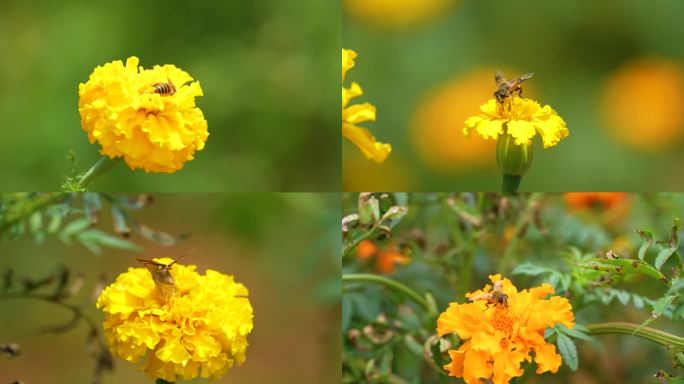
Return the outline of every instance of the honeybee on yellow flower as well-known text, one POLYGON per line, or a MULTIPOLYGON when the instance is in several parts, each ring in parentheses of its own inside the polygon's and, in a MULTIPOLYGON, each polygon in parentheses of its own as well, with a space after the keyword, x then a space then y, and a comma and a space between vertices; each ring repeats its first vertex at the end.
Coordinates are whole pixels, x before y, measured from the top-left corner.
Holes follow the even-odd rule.
POLYGON ((174 84, 168 79, 167 78, 167 82, 162 82, 153 84, 152 86, 154 90, 154 92, 163 96, 170 96, 176 93, 176 88, 174 84))
POLYGON ((507 81, 502 71, 498 70, 495 74, 495 79, 498 89, 494 92, 494 96, 499 103, 503 103, 504 99, 510 96, 517 91, 519 98, 522 94, 522 89, 520 85, 524 81, 533 77, 535 73, 527 73, 520 76, 514 79, 508 80, 507 81))
POLYGON ((491 305, 501 305, 506 308, 508 304, 508 295, 503 292, 503 280, 500 280, 495 283, 494 284, 493 288, 490 292, 481 294, 477 296, 471 297, 468 299, 472 302, 483 300, 487 300, 487 309, 491 305))
POLYGON ((176 286, 175 281, 171 273, 171 267, 185 256, 185 254, 179 257, 169 264, 165 264, 149 259, 136 258, 137 260, 143 264, 150 272, 157 288, 164 299, 167 303, 174 299, 175 297, 176 286))

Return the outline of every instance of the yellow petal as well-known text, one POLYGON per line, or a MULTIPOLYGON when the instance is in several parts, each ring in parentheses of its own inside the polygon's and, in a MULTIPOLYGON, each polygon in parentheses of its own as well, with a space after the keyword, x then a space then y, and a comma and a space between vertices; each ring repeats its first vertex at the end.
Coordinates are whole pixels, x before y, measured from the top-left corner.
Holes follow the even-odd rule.
POLYGON ((503 133, 503 127, 502 129, 503 120, 493 120, 481 119, 477 125, 476 130, 479 135, 486 139, 497 139, 498 135, 503 133))
POLYGON ((530 123, 526 121, 518 120, 512 120, 507 123, 507 131, 515 140, 515 145, 525 145, 529 143, 529 142, 535 134, 535 127, 530 123))
POLYGON ((344 123, 342 125, 342 135, 345 137, 357 146, 367 158, 381 164, 391 152, 392 148, 391 145, 378 142, 372 134, 367 129, 350 124, 344 123))
POLYGON ((346 107, 350 100, 363 94, 363 91, 359 84, 353 81, 349 88, 342 87, 342 106, 343 110, 346 107))
POLYGON ((374 121, 376 118, 376 110, 374 106, 368 103, 359 104, 353 105, 344 109, 342 113, 342 121, 345 123, 356 124, 368 121, 374 121))
POLYGON ((357 56, 356 52, 350 49, 346 49, 342 48, 342 81, 344 82, 346 75, 347 71, 354 67, 355 63, 354 61, 357 56))

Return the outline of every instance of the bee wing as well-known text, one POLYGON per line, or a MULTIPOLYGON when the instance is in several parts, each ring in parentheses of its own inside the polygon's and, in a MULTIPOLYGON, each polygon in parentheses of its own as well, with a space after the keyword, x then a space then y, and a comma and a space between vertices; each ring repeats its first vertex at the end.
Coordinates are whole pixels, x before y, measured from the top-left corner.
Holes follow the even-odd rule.
POLYGON ((506 80, 502 71, 498 70, 495 73, 495 81, 497 86, 499 86, 502 84, 506 82, 506 80))
POLYGON ((484 300, 492 298, 491 293, 484 293, 473 297, 471 297, 468 299, 472 302, 474 302, 480 300, 484 300))
POLYGON ((165 266, 165 264, 162 264, 150 259, 135 258, 138 259, 136 260, 144 264, 150 264, 158 266, 165 266))
POLYGON ((519 83, 531 78, 534 76, 534 73, 526 73, 517 78, 516 81, 519 83))

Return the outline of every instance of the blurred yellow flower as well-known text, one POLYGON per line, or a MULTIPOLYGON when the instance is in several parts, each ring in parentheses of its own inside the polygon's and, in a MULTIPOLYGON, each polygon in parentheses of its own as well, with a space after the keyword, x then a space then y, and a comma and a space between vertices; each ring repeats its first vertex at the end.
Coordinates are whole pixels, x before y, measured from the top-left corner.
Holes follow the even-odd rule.
POLYGON ((608 131, 611 136, 622 143, 646 152, 655 152, 678 145, 684 135, 684 109, 681 104, 684 99, 684 67, 676 62, 662 58, 640 58, 627 63, 617 70, 605 83, 601 104, 608 131))
POLYGON ((156 66, 148 70, 138 67, 139 61, 138 57, 129 57, 125 65, 119 60, 96 67, 88 81, 79 85, 79 110, 83 129, 87 132, 91 143, 98 142, 101 146, 101 153, 111 158, 122 157, 131 169, 142 168, 147 172, 162 172, 171 173, 181 169, 186 161, 192 160, 195 151, 203 149, 208 135, 207 124, 202 112, 195 104, 195 97, 203 95, 199 82, 193 82, 189 74, 172 65, 156 66), (166 86, 166 92, 156 93, 154 87, 159 84, 163 84, 159 90, 166 86))
POLYGON ((416 178, 413 172, 414 163, 406 161, 395 153, 382 164, 367 161, 367 159, 357 151, 350 148, 343 148, 343 154, 342 173, 343 191, 349 191, 358 192, 370 190, 391 191, 402 191, 413 190, 416 186, 416 178))
POLYGON ((480 107, 482 114, 466 119, 463 131, 467 137, 473 129, 485 139, 497 139, 499 135, 510 134, 514 139, 515 145, 528 145, 537 132, 542 137, 544 148, 552 147, 568 136, 569 132, 563 119, 548 105, 542 107, 536 101, 515 96, 505 98, 504 104, 498 103, 496 99, 491 99, 480 107))
POLYGON ((443 14, 449 8, 455 4, 456 0, 345 0, 343 3, 345 9, 350 15, 367 23, 387 28, 403 28, 420 24, 431 20, 443 14))
POLYGON ((532 361, 530 353, 534 351, 534 359, 537 365, 536 374, 547 372, 556 373, 561 365, 561 356, 557 353, 554 345, 546 342, 544 338, 544 330, 558 324, 562 324, 569 328, 574 327, 574 317, 571 306, 566 298, 555 296, 545 299, 550 294, 555 292, 549 284, 520 291, 508 280, 497 274, 489 277, 493 284, 501 281, 503 292, 508 296, 506 304, 498 303, 490 304, 486 299, 479 299, 491 293, 492 286, 486 285, 483 289, 465 295, 474 302, 464 304, 452 303, 438 318, 437 332, 441 336, 451 333, 456 333, 464 343, 456 350, 450 350, 451 363, 444 366, 450 376, 461 377, 469 384, 481 383, 480 379, 491 379, 494 384, 506 384, 513 378, 521 376, 523 372, 520 366, 523 361, 532 361))
POLYGON ((357 83, 352 82, 350 87, 345 88, 344 83, 347 71, 354 67, 357 54, 353 50, 347 49, 342 49, 342 134, 359 148, 367 158, 381 164, 391 152, 391 145, 380 143, 375 138, 367 129, 357 126, 356 124, 368 121, 374 121, 376 117, 376 111, 374 106, 369 103, 365 103, 348 106, 350 100, 363 94, 361 87, 357 83))
POLYGON ((470 170, 477 167, 481 168, 494 166, 494 158, 490 155, 494 150, 496 146, 495 142, 478 138, 470 140, 454 128, 462 123, 478 105, 477 99, 491 97, 493 91, 492 82, 492 75, 495 69, 482 68, 450 80, 431 91, 418 103, 410 128, 410 142, 414 144, 420 157, 431 169, 446 173, 470 170))
MULTIPOLYGON (((142 358, 147 357, 140 369, 151 377, 173 382, 201 377, 219 378, 235 364, 240 365, 244 362, 246 349, 248 344, 246 338, 252 329, 253 310, 247 297, 248 291, 245 286, 234 281, 233 277, 225 275, 213 270, 207 270, 205 275, 198 274, 195 266, 173 265, 170 270, 175 281, 176 291, 173 300, 166 300, 157 288, 149 271, 144 268, 131 268, 120 276, 101 293, 96 305, 105 312, 104 330, 107 342, 114 356, 136 363, 142 358)), ((168 258, 153 259, 167 265, 174 260, 168 258)))

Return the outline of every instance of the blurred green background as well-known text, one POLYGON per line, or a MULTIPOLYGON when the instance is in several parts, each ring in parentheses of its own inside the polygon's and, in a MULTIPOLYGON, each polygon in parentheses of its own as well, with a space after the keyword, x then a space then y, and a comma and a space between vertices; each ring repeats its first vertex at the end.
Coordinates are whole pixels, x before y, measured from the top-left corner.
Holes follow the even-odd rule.
MULTIPOLYGON (((154 194, 154 203, 133 214, 137 220, 155 229, 174 234, 192 233, 189 237, 173 247, 163 247, 134 235, 131 239, 146 249, 142 252, 126 252, 107 249, 98 257, 77 243, 68 247, 51 235, 41 244, 28 236, 0 244, 0 274, 10 267, 17 277, 41 278, 61 265, 84 273, 85 283, 78 295, 65 301, 78 305, 99 324, 105 316, 95 307, 92 295, 100 274, 104 272, 110 281, 130 267, 141 267, 134 257, 149 258, 168 255, 174 257, 187 253, 182 262, 198 266, 200 274, 209 268, 232 275, 249 289, 251 302, 254 309, 254 329, 248 338, 247 360, 243 366, 232 368, 218 383, 339 383, 340 351, 339 331, 340 327, 339 230, 340 202, 338 194, 154 194)), ((17 299, 0 300, 0 343, 17 342, 24 353, 10 361, 0 354, 0 383, 8 383, 17 380, 27 383, 90 383, 94 362, 83 347, 88 328, 83 324, 62 334, 39 334, 41 327, 64 323, 71 317, 69 311, 48 302, 17 299)), ((153 383, 143 373, 137 372, 134 365, 117 359, 115 372, 104 374, 102 383, 153 383)), ((110 214, 105 209, 97 228, 112 234, 110 214)))
POLYGON ((503 69, 510 77, 533 71, 536 77, 525 83, 525 95, 553 107, 566 122, 571 135, 555 147, 543 151, 538 141, 531 170, 523 179, 520 189, 533 191, 610 190, 644 191, 677 190, 684 188, 684 174, 678 170, 684 159, 684 45, 684 24, 680 23, 684 2, 676 0, 651 1, 627 0, 614 1, 567 0, 548 2, 525 0, 512 2, 436 0, 343 0, 343 47, 357 51, 356 67, 347 74, 347 82, 357 81, 366 93, 355 101, 373 103, 377 108, 377 121, 363 124, 381 141, 393 145, 393 152, 382 166, 366 160, 350 142, 343 142, 343 189, 352 191, 369 190, 435 190, 499 191, 500 183, 493 147, 473 135, 469 141, 461 134, 464 119, 479 112, 479 106, 492 96, 495 87, 493 76, 495 69, 503 69))
POLYGON ((156 1, 26 1, 10 0, 0 3, 0 87, 0 119, 3 123, 0 139, 0 175, 3 190, 58 190, 66 170, 66 154, 73 148, 84 171, 98 159, 99 147, 89 144, 78 114, 78 84, 86 81, 95 66, 136 55, 145 69, 160 64, 174 64, 200 81, 205 96, 196 99, 208 122, 210 135, 206 146, 183 170, 173 174, 147 174, 121 167, 94 183, 91 189, 113 191, 339 191, 340 137, 337 127, 339 95, 338 89, 340 25, 340 6, 338 2, 311 0, 282 1, 277 0, 210 2, 156 1))

